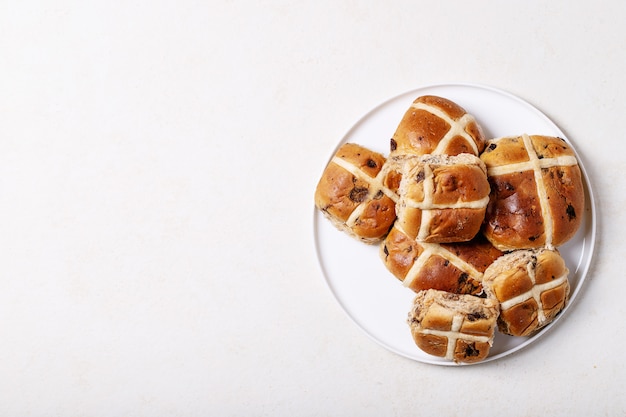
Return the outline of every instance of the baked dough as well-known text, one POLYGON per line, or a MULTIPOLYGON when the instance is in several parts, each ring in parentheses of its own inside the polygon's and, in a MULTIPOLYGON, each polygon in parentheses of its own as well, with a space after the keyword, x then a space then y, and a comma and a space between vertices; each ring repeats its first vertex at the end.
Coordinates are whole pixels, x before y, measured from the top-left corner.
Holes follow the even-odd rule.
POLYGON ((488 140, 486 149, 481 156, 481 160, 485 163, 491 188, 491 199, 486 212, 483 233, 495 246, 502 250, 527 249, 545 247, 557 247, 572 238, 581 224, 584 208, 584 192, 581 173, 574 151, 564 140, 556 137, 533 135, 522 135, 488 140))
POLYGON ((483 275, 483 284, 488 295, 498 300, 501 312, 498 321, 499 330, 503 333, 515 336, 527 336, 532 334, 549 323, 561 312, 568 302, 570 287, 568 279, 569 270, 559 252, 552 249, 542 248, 531 250, 517 250, 502 256, 489 266, 483 275))
POLYGON ((452 294, 447 292, 434 290, 426 290, 418 293, 414 299, 412 307, 408 315, 408 322, 414 342, 420 349, 429 354, 457 362, 472 363, 484 360, 488 355, 493 342, 499 309, 496 300, 466 295, 452 294))
POLYGON ((420 243, 409 237, 396 224, 380 244, 380 256, 387 269, 408 288, 416 292, 429 289, 441 290, 453 293, 479 295, 483 294, 482 282, 483 272, 503 253, 494 247, 480 234, 469 242, 455 243, 420 243))
POLYGON ((481 128, 473 116, 469 114, 459 105, 448 99, 431 95, 426 95, 417 98, 406 111, 397 128, 390 142, 390 156, 409 154, 421 155, 430 154, 440 154, 455 155, 463 153, 470 153, 478 156, 484 148, 485 139, 481 128))
POLYGON ((326 167, 318 183, 315 193, 315 204, 337 228, 366 243, 372 243, 379 242, 387 233, 396 219, 395 206, 396 194, 384 185, 385 167, 386 158, 381 154, 354 143, 346 143, 340 147, 326 167))
POLYGON ((456 156, 440 155, 426 155, 407 159, 403 166, 399 192, 400 197, 396 206, 397 222, 400 228, 410 237, 420 242, 439 243, 469 241, 480 231, 489 199, 490 189, 485 166, 479 158, 470 154, 461 154, 456 156))

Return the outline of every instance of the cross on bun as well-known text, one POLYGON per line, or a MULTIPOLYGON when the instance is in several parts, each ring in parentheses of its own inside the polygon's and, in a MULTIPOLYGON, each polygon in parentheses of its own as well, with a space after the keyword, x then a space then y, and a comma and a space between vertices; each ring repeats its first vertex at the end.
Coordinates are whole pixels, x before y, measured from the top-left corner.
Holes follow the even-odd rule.
POLYGON ((438 244, 418 242, 406 235, 396 224, 381 243, 380 248, 380 255, 387 269, 408 288, 416 292, 429 289, 433 289, 462 294, 483 295, 482 281, 483 273, 491 263, 503 253, 491 245, 482 235, 478 234, 472 241, 459 243, 446 243, 438 244))
POLYGON ((466 295, 452 294, 447 292, 434 290, 426 290, 418 293, 414 299, 411 309, 408 315, 408 322, 414 342, 420 349, 429 354, 457 362, 472 363, 481 361, 488 356, 493 341, 499 309, 496 300, 466 295))
POLYGON ((390 142, 390 156, 405 154, 423 155, 428 154, 440 154, 455 155, 463 153, 470 153, 477 156, 483 151, 485 139, 481 128, 473 116, 469 114, 459 105, 448 99, 431 95, 426 95, 417 98, 406 111, 397 128, 390 142))
POLYGON ((498 300, 501 312, 498 321, 499 330, 503 333, 515 336, 527 336, 532 334, 549 323, 561 312, 568 302, 570 288, 568 278, 569 271, 559 252, 555 249, 542 248, 529 250, 517 250, 504 255, 498 259, 488 267, 483 276, 483 285, 489 296, 498 300))
POLYGON ((385 170, 383 170, 386 160, 384 156, 360 145, 352 143, 346 143, 340 147, 325 169, 318 183, 315 193, 315 204, 337 228, 366 243, 372 243, 380 241, 387 233, 396 219, 395 206, 396 194, 384 185, 385 170))
POLYGON ((492 139, 487 142, 487 147, 480 157, 486 166, 491 189, 491 199, 486 212, 483 233, 495 246, 502 250, 527 249, 559 246, 572 238, 581 224, 584 207, 584 193, 581 172, 573 149, 562 139, 555 137, 535 135, 524 135, 492 139))
POLYGON ((403 166, 399 192, 400 197, 396 206, 397 224, 411 238, 421 242, 439 243, 469 241, 480 231, 489 199, 490 190, 485 166, 479 158, 470 154, 461 154, 456 156, 440 155, 428 155, 407 159, 403 166))

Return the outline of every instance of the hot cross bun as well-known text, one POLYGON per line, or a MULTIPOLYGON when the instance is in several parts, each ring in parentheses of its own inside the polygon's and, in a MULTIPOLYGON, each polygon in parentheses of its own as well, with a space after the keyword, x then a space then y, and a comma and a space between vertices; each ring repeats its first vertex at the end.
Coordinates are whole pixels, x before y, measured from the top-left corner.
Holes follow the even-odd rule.
POLYGON ((555 249, 542 248, 530 250, 517 250, 504 255, 498 259, 488 267, 483 276, 483 285, 487 294, 499 301, 501 313, 498 322, 499 329, 502 333, 516 336, 527 336, 532 334, 549 323, 561 312, 568 302, 570 288, 568 278, 569 271, 559 252, 555 249))
POLYGON ((440 243, 470 241, 480 230, 489 200, 490 189, 485 166, 478 157, 470 154, 461 154, 456 156, 440 155, 425 155, 409 159, 403 164, 399 193, 400 197, 396 206, 397 224, 409 237, 420 242, 440 243))
POLYGON ((429 354, 457 362, 472 363, 481 361, 487 357, 493 342, 499 308, 496 300, 485 298, 481 298, 471 295, 452 294, 447 292, 434 290, 425 290, 417 294, 408 315, 408 322, 414 342, 420 349, 429 354))
POLYGON ((395 204, 398 196, 385 185, 385 167, 386 158, 380 154, 357 144, 347 143, 340 147, 326 167, 318 183, 315 193, 315 204, 337 228, 364 242, 369 243, 379 242, 387 233, 396 219, 395 204))
POLYGON ((409 154, 421 155, 430 154, 440 154, 455 155, 463 153, 470 153, 477 156, 483 151, 485 139, 481 128, 473 116, 469 114, 459 105, 448 99, 431 95, 417 97, 406 111, 397 128, 390 142, 390 156, 409 154))
POLYGON ((559 246, 573 237, 581 224, 584 208, 584 192, 581 173, 574 151, 564 140, 556 137, 533 135, 524 135, 492 139, 487 142, 487 146, 480 158, 485 163, 491 188, 491 199, 486 212, 483 233, 495 246, 502 250, 526 249, 559 246))

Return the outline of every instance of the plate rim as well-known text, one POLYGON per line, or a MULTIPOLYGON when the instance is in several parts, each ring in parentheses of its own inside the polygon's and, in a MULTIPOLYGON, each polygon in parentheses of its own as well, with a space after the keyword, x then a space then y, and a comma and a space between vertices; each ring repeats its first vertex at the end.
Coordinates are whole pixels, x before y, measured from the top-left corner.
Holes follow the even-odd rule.
POLYGON ((471 366, 489 363, 517 353, 535 342, 555 327, 554 325, 567 315, 587 280, 587 276, 595 255, 597 235, 597 207, 595 197, 587 171, 574 143, 556 123, 537 107, 526 100, 505 90, 488 84, 465 82, 450 82, 444 83, 427 84, 406 90, 380 102, 355 121, 344 133, 331 152, 318 176, 321 175, 337 150, 346 142, 348 137, 366 120, 378 111, 403 96, 429 89, 456 88, 485 90, 500 95, 517 102, 554 127, 563 139, 570 144, 577 158, 583 179, 583 186, 588 199, 588 207, 584 210, 589 212, 590 225, 588 225, 590 238, 588 244, 588 249, 584 248, 583 252, 588 251, 588 259, 580 273, 580 278, 576 286, 570 294, 568 303, 549 325, 543 328, 523 342, 505 351, 488 357, 481 361, 473 363, 457 363, 453 361, 431 360, 427 358, 418 358, 408 355, 376 337, 361 324, 356 319, 343 304, 329 281, 328 274, 322 260, 318 230, 318 222, 323 218, 313 203, 313 217, 312 228, 317 264, 323 278, 325 285, 344 314, 370 339, 387 350, 412 361, 439 366, 471 366))

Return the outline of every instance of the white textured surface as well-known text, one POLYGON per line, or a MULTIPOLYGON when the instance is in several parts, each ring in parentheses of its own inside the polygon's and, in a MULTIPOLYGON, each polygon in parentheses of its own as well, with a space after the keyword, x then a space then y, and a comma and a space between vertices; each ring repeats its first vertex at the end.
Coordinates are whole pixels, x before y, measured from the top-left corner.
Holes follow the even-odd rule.
POLYGON ((410 415, 624 415, 626 406, 621 383, 626 375, 622 349, 626 341, 623 272, 625 221, 623 121, 626 63, 623 45, 626 4, 615 0, 598 2, 394 2, 180 1, 0 2, 0 416, 94 416, 319 415, 399 416, 410 415), (413 88, 445 82, 472 82, 492 85, 518 95, 547 113, 577 146, 593 183, 599 211, 596 257, 575 308, 538 343, 507 358, 479 366, 459 368, 440 367, 409 361, 376 345, 352 323, 328 292, 315 258, 312 229, 312 197, 319 174, 337 141, 362 115, 383 100, 413 88))

